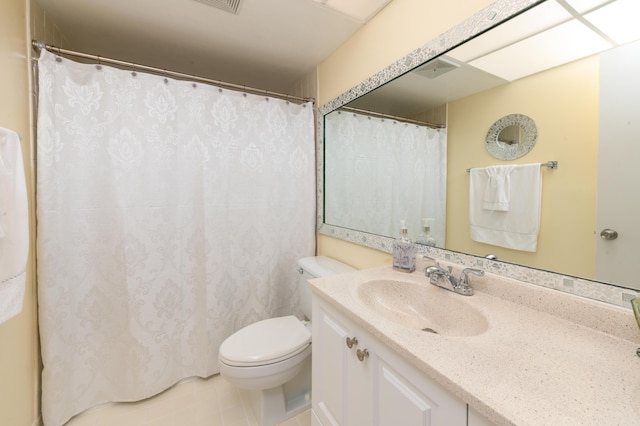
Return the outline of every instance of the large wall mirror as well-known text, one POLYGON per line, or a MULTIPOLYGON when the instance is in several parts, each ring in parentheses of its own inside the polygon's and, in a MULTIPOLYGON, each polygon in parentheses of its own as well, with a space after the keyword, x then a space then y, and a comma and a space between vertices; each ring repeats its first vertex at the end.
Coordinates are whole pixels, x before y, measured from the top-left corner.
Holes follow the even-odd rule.
POLYGON ((640 226, 632 216, 640 206, 640 193, 634 183, 640 181, 634 162, 640 157, 640 131, 640 41, 640 28, 634 20, 640 13, 638 0, 502 0, 319 109, 323 131, 320 137, 323 168, 319 185, 319 232, 388 252, 401 219, 406 220, 414 239, 428 222, 439 249, 482 257, 492 254, 504 262, 639 290, 640 282, 632 272, 633 256, 640 246, 640 226), (469 236, 469 168, 503 164, 543 163, 557 160, 557 170, 543 169, 542 212, 537 252, 529 253, 473 242, 469 236), (538 132, 536 144, 525 156, 507 162, 494 158, 485 149, 485 138, 494 121, 510 114, 524 114, 534 121, 538 132), (608 228, 618 232, 617 240, 602 238, 608 228))

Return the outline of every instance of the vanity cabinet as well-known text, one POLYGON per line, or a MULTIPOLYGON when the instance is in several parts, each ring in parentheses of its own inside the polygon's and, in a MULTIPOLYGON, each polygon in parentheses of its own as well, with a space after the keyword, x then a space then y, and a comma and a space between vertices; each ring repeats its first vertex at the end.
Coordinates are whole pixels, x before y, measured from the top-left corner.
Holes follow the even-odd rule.
POLYGON ((341 425, 373 425, 373 401, 371 394, 373 384, 372 349, 368 349, 368 358, 365 354, 368 339, 354 325, 331 313, 314 301, 312 329, 313 343, 312 364, 313 406, 322 426, 341 425), (357 357, 358 349, 364 361, 359 361, 357 357), (347 338, 351 343, 351 349, 347 345, 347 338))
POLYGON ((396 354, 334 309, 317 298, 313 300, 313 393, 313 421, 315 426, 327 426, 394 425, 467 426, 467 405, 405 361, 396 354))

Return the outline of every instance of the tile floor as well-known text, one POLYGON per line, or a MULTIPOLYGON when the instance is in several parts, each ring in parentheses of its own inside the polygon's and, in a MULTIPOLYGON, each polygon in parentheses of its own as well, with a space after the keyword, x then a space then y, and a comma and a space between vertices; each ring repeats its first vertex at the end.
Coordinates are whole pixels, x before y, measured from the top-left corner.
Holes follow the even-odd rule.
MULTIPOLYGON (((215 375, 208 379, 192 378, 182 382, 162 393, 146 400, 133 403, 111 403, 92 408, 71 419, 65 426, 228 426, 257 426, 246 392, 239 390, 219 375, 215 375)), ((307 411, 279 425, 281 426, 311 426, 311 412, 307 411)))

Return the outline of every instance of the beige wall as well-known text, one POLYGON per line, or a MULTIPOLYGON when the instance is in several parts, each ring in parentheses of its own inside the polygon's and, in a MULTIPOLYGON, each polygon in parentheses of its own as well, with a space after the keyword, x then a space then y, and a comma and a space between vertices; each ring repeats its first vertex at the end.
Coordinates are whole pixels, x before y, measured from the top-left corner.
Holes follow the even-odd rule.
MULTIPOLYGON (((38 409, 39 369, 34 265, 33 232, 31 232, 31 248, 27 268, 27 279, 24 306, 21 314, 0 325, 0 425, 31 425, 38 417, 38 409)), ((22 135, 23 156, 25 163, 28 189, 30 189, 29 206, 33 225, 33 185, 30 162, 31 154, 30 147, 31 141, 29 103, 29 68, 27 40, 27 14, 28 0, 3 0, 0 5, 0 126, 17 131, 22 135)))
MULTIPOLYGON (((318 106, 328 102, 412 51, 420 47, 494 2, 493 0, 475 0, 471 2, 467 0, 394 0, 362 29, 318 66, 318 77, 319 85, 318 106)), ((322 235, 318 234, 318 254, 330 256, 358 268, 371 267, 391 263, 390 255, 322 235)))
POLYGON ((425 44, 494 2, 494 0, 393 0, 389 5, 324 61, 318 66, 319 86, 319 106, 326 103, 407 54, 425 44))
POLYGON ((32 38, 63 46, 65 41, 57 27, 51 22, 36 3, 31 0, 1 0, 0 5, 0 100, 0 126, 15 130, 22 135, 22 146, 29 197, 31 247, 28 260, 26 290, 23 310, 21 314, 0 325, 0 425, 23 426, 38 424, 40 413, 39 405, 40 389, 40 364, 35 275, 35 201, 32 143, 34 136, 31 109, 30 61, 32 52, 30 42, 32 38))
POLYGON ((43 41, 54 46, 64 48, 67 44, 67 40, 56 25, 37 3, 36 0, 29 0, 30 4, 30 20, 31 26, 30 30, 31 38, 39 41, 43 41))
POLYGON ((599 61, 597 56, 529 77, 510 84, 450 103, 448 110, 447 249, 482 255, 495 253, 499 259, 548 270, 554 270, 583 277, 593 277, 595 257, 595 219, 597 159, 599 61), (560 163, 557 170, 542 169, 543 181, 541 223, 537 252, 533 253, 507 249, 474 242, 469 239, 468 201, 469 177, 465 170, 471 167, 483 167, 487 165, 544 162, 555 159, 560 163), (484 139, 493 122, 501 117, 513 113, 525 114, 535 120, 538 130, 538 140, 532 151, 522 158, 508 162, 497 160, 489 154, 485 147, 484 139))

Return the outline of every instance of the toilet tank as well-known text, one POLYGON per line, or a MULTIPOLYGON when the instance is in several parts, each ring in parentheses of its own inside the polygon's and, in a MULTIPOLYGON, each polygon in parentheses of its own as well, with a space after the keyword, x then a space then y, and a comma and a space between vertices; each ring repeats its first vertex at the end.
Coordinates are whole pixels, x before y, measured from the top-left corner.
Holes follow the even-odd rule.
POLYGON ((300 307, 305 316, 310 320, 312 311, 311 291, 307 284, 307 280, 343 273, 355 271, 355 269, 334 259, 323 256, 313 256, 300 259, 298 262, 298 268, 300 275, 298 284, 300 297, 300 307))

